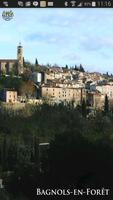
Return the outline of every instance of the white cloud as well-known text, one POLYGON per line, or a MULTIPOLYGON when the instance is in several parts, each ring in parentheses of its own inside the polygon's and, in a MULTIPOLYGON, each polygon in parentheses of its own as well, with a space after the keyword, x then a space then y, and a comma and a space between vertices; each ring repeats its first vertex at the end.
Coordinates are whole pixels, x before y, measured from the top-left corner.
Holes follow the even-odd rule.
MULTIPOLYGON (((113 14, 112 9, 50 9, 20 9, 12 9, 14 13, 14 18, 10 22, 6 22, 1 18, 0 25, 0 57, 7 57, 11 56, 16 55, 15 48, 19 41, 21 41, 24 47, 24 54, 27 59, 34 60, 35 57, 39 57, 39 60, 43 63, 60 61, 62 66, 65 62, 71 64, 77 61, 78 63, 80 59, 84 63, 88 64, 88 66, 96 66, 101 65, 100 69, 109 65, 110 68, 111 64, 113 66, 112 52, 113 46, 113 27, 112 22, 113 14), (109 55, 109 63, 107 64, 108 60, 106 55, 109 55)), ((0 14, 1 14, 4 9, 0 9, 0 14)))

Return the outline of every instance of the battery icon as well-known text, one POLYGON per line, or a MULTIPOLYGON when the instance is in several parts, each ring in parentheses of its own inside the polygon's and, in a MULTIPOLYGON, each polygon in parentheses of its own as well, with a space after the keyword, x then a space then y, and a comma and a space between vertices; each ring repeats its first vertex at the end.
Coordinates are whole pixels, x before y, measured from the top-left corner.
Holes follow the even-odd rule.
POLYGON ((92 2, 92 7, 96 7, 96 2, 92 2))

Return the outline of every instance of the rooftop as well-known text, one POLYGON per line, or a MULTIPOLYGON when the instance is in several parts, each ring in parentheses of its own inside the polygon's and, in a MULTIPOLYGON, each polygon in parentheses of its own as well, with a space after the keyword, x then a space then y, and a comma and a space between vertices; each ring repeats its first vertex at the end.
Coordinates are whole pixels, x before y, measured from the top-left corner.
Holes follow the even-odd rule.
POLYGON ((17 59, 0 59, 0 62, 13 62, 17 61, 17 59))

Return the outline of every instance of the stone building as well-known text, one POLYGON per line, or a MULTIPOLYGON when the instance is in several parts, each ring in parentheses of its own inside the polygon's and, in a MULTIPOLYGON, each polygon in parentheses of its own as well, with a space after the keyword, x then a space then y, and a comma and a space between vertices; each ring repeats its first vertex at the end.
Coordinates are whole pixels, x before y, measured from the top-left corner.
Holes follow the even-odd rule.
POLYGON ((23 48, 19 42, 19 46, 17 48, 17 59, 0 59, 0 74, 10 74, 12 71, 15 75, 19 75, 23 73, 23 48))
POLYGON ((102 109, 104 105, 105 97, 106 96, 102 94, 98 91, 97 90, 93 91, 90 91, 86 93, 86 101, 88 106, 91 107, 95 108, 96 109, 102 109))
POLYGON ((0 91, 0 100, 7 103, 16 103, 17 101, 17 91, 13 90, 15 89, 9 89, 5 88, 1 90, 0 91))
POLYGON ((104 84, 102 85, 97 85, 96 88, 99 92, 105 96, 106 94, 108 97, 108 98, 113 100, 113 85, 108 84, 104 84))
POLYGON ((48 100, 52 100, 52 101, 57 103, 64 102, 69 102, 73 101, 76 105, 80 104, 83 98, 85 99, 85 92, 84 88, 67 88, 55 86, 49 85, 42 85, 41 90, 41 97, 46 99, 48 100))

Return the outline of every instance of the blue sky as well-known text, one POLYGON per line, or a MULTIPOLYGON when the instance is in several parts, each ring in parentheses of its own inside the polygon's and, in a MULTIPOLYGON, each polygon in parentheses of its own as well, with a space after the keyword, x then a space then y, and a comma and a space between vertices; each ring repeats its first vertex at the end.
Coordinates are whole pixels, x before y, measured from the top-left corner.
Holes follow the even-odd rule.
POLYGON ((14 18, 10 21, 6 21, 2 19, 2 13, 5 9, 0 9, 0 58, 16 58, 16 47, 20 40, 23 46, 24 54, 25 59, 34 62, 36 57, 37 57, 40 64, 47 64, 45 63, 55 64, 55 63, 61 66, 65 66, 67 64, 70 66, 82 63, 86 70, 91 71, 107 72, 113 73, 113 13, 113 9, 61 9, 18 9, 11 9, 14 13, 14 18))

